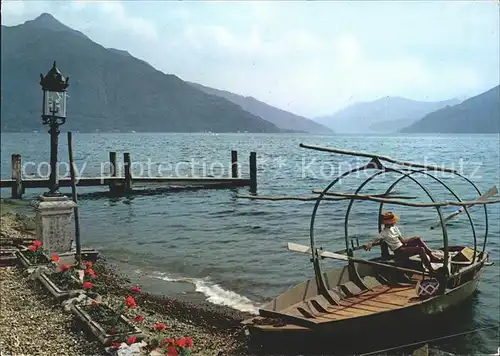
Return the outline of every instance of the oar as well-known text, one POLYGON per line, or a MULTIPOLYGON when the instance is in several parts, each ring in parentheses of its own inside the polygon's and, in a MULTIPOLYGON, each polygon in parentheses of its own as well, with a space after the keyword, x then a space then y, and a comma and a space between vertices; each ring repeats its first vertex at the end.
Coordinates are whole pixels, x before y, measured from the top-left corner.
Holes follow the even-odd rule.
MULTIPOLYGON (((486 199, 496 195, 497 193, 498 195, 498 191, 496 186, 494 186, 484 194, 477 199, 478 200, 486 200, 486 199)), ((465 207, 461 207, 461 208, 457 210, 445 218, 443 219, 443 223, 445 223, 459 215, 465 211, 465 207)), ((430 227, 431 230, 441 226, 441 222, 438 222, 438 223, 430 227)), ((475 205, 470 205, 466 207, 469 208, 475 205)))
MULTIPOLYGON (((349 261, 350 260, 357 263, 373 265, 398 270, 404 272, 408 272, 416 274, 426 275, 430 275, 428 272, 415 270, 381 263, 369 260, 360 259, 352 258, 346 255, 335 253, 327 251, 323 251, 318 249, 318 255, 324 258, 328 258, 345 261, 349 261)), ((310 247, 303 245, 292 243, 288 243, 288 248, 290 251, 303 253, 310 254, 311 252, 310 247)))
MULTIPOLYGON (((341 260, 348 261, 348 256, 341 254, 326 251, 318 250, 318 253, 320 257, 336 259, 341 260)), ((288 249, 291 251, 303 253, 311 253, 311 248, 307 246, 294 243, 288 243, 288 249)))

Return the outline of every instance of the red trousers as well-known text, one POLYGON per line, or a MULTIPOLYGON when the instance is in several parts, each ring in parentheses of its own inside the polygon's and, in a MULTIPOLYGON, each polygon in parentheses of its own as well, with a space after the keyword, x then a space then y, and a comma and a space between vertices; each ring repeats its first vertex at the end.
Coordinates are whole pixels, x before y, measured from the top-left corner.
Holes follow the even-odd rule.
POLYGON ((396 257, 401 258, 408 258, 415 255, 419 255, 423 263, 429 271, 433 271, 432 264, 431 266, 430 259, 432 256, 432 252, 423 241, 419 238, 414 238, 406 243, 398 249, 394 251, 396 257))

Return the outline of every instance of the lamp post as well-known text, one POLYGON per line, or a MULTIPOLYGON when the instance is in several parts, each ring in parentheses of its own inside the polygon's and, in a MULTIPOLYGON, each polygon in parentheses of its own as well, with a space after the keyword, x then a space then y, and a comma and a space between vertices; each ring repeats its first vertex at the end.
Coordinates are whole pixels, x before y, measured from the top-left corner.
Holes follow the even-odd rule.
POLYGON ((64 124, 66 120, 66 90, 68 86, 69 77, 64 78, 57 68, 55 60, 53 66, 46 75, 40 74, 40 83, 43 92, 42 123, 49 126, 49 132, 51 141, 50 152, 50 165, 49 192, 43 194, 46 196, 60 196, 57 173, 57 156, 58 144, 59 126, 64 124))
POLYGON ((57 172, 57 158, 59 126, 64 124, 66 120, 66 92, 69 78, 64 78, 56 67, 56 61, 46 75, 40 74, 40 83, 43 92, 42 123, 49 126, 49 131, 51 143, 50 148, 50 168, 49 191, 39 196, 37 200, 33 203, 36 213, 36 231, 37 239, 41 241, 45 251, 49 254, 56 253, 60 255, 70 252, 75 233, 71 227, 76 203, 59 192, 57 172))

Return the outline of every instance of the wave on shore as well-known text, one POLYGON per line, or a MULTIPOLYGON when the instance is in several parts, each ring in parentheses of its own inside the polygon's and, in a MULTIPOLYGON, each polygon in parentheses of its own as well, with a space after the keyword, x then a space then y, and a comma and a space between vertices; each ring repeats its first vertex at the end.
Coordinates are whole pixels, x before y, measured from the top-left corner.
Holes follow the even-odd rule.
POLYGON ((156 278, 168 282, 188 283, 193 285, 195 287, 195 291, 204 295, 207 301, 217 305, 222 305, 230 307, 240 311, 258 315, 258 310, 259 306, 255 305, 250 299, 235 292, 223 288, 219 285, 210 281, 209 277, 201 279, 184 277, 178 278, 169 277, 167 274, 158 272, 153 276, 156 278))

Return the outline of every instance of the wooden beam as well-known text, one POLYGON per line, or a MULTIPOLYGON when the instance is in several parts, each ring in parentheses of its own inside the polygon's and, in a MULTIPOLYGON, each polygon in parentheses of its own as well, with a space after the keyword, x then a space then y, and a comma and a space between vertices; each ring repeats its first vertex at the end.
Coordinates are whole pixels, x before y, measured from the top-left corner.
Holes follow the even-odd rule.
POLYGON ((406 206, 419 207, 425 207, 454 206, 465 206, 477 204, 489 204, 500 203, 500 199, 483 200, 463 201, 452 201, 430 202, 425 203, 413 202, 408 202, 401 200, 377 197, 369 195, 365 195, 342 193, 336 193, 335 195, 339 197, 344 197, 349 199, 366 200, 373 201, 390 204, 394 204, 406 206))
MULTIPOLYGON (((379 197, 383 198, 388 197, 395 199, 415 199, 418 197, 410 196, 395 195, 389 194, 372 194, 370 195, 358 194, 358 196, 375 197, 379 197)), ((323 195, 330 196, 335 196, 339 197, 340 196, 344 196, 344 194, 342 193, 327 192, 323 195)), ((313 190, 311 191, 315 194, 323 194, 323 190, 313 190)))
POLYGON ((76 258, 78 262, 81 262, 81 250, 80 233, 79 216, 77 195, 76 186, 75 167, 74 162, 72 140, 72 131, 67 132, 68 145, 68 149, 70 169, 71 184, 72 194, 72 198, 75 203, 74 211, 75 231, 76 258))
MULTIPOLYGON (((286 200, 307 201, 315 201, 319 199, 319 197, 317 196, 264 196, 242 195, 237 195, 237 198, 239 198, 257 200, 264 200, 277 201, 286 200)), ((324 197, 323 200, 336 200, 334 201, 343 200, 347 200, 347 198, 324 197)))
MULTIPOLYGON (((456 206, 464 206, 476 204, 489 204, 500 203, 500 199, 465 201, 460 202, 458 201, 448 201, 424 203, 408 202, 396 199, 380 198, 367 195, 345 194, 338 193, 335 197, 323 197, 323 200, 345 200, 350 199, 365 200, 406 206, 419 207, 425 207, 456 206)), ((261 200, 287 200, 310 201, 318 200, 320 198, 315 196, 311 197, 289 196, 252 196, 238 195, 237 197, 241 198, 261 200)))
POLYGON ((310 145, 301 143, 299 147, 310 149, 327 152, 333 153, 337 153, 347 155, 363 157, 385 161, 391 163, 410 167, 430 169, 438 171, 449 172, 456 173, 456 170, 434 165, 425 165, 417 163, 412 162, 402 161, 396 160, 389 157, 380 155, 362 152, 351 151, 333 148, 327 147, 323 147, 314 145, 310 145))

